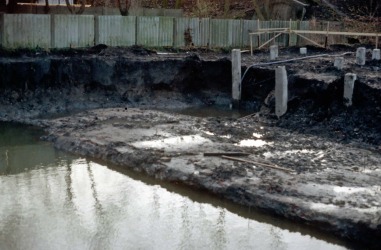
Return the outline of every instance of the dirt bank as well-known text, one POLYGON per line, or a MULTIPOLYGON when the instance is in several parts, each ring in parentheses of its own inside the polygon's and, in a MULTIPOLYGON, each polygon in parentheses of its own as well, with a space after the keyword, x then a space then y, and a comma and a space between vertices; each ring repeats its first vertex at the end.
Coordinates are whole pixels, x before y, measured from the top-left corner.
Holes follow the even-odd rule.
POLYGON ((42 120, 38 123, 45 126, 50 133, 45 139, 52 141, 57 148, 85 156, 90 156, 135 169, 164 180, 186 184, 194 188, 206 190, 236 202, 308 224, 375 248, 379 244, 381 216, 380 206, 381 202, 380 170, 381 154, 356 144, 342 144, 326 138, 294 132, 255 121, 251 118, 240 119, 197 118, 164 112, 127 108, 115 108, 87 111, 73 116, 50 120, 42 120), (251 155, 239 158, 252 162, 240 162, 214 157, 203 156, 205 152, 238 152, 245 152, 251 155), (270 169, 267 165, 285 168, 292 172, 270 169))
MULTIPOLYGON (((219 117, 199 118, 154 110, 158 108, 169 110, 202 105, 228 106, 230 102, 230 55, 211 52, 205 53, 184 51, 180 53, 158 53, 139 48, 125 49, 97 47, 87 51, 72 51, 38 54, 6 55, 0 59, 1 82, 0 91, 0 120, 24 122, 42 127, 49 133, 44 139, 52 141, 57 148, 82 155, 98 158, 140 171, 152 176, 206 190, 241 204, 262 209, 267 212, 306 223, 371 248, 379 248, 381 232, 381 170, 381 103, 381 89, 380 62, 369 62, 364 67, 357 66, 352 55, 345 55, 346 65, 342 72, 333 68, 333 58, 327 56, 309 60, 284 63, 289 73, 289 112, 278 120, 274 115, 274 65, 256 65, 248 71, 242 83, 243 93, 242 107, 254 113, 241 119, 219 117), (352 108, 347 108, 342 97, 343 76, 349 72, 358 74, 352 108), (243 162, 216 157, 203 156, 205 152, 232 152, 237 151, 248 153, 243 162), (72 113, 59 119, 51 116, 66 112, 72 113), (287 170, 274 169, 268 166, 277 166, 287 170)), ((254 57, 243 54, 243 71, 250 65, 269 61, 267 52, 255 52, 254 57)), ((308 48, 310 54, 339 54, 356 49, 348 47, 336 47, 331 50, 308 48)), ((280 60, 297 57, 297 47, 281 51, 280 60)))

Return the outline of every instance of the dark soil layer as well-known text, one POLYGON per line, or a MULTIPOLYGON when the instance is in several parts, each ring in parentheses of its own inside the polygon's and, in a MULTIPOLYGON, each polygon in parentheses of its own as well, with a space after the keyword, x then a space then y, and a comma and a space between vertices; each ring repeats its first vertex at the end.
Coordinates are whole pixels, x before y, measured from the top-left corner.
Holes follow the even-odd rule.
MULTIPOLYGON (((58 148, 82 155, 98 158, 160 178, 211 192, 241 204, 258 208, 270 213, 302 222, 333 233, 365 247, 379 249, 381 233, 380 195, 381 139, 381 62, 368 60, 365 66, 356 66, 353 53, 344 55, 346 63, 343 71, 333 68, 333 55, 356 51, 354 47, 333 47, 327 50, 308 47, 309 55, 329 54, 318 58, 267 65, 269 56, 267 51, 255 51, 254 56, 242 55, 243 71, 250 67, 242 81, 243 97, 241 107, 254 113, 241 119, 220 117, 196 118, 173 113, 154 111, 158 109, 171 110, 199 106, 229 106, 231 87, 231 63, 229 54, 206 51, 157 52, 136 47, 126 49, 99 46, 89 49, 46 52, 17 51, 13 52, 1 51, 0 66, 0 121, 15 121, 43 127, 50 134, 44 138, 50 140, 58 148), (285 65, 288 72, 289 88, 288 113, 279 119, 274 114, 274 70, 277 65, 285 65), (345 107, 343 97, 343 81, 345 73, 357 73, 352 107, 345 107), (247 162, 237 162, 217 157, 205 158, 202 153, 210 151, 228 152, 243 151, 248 152, 247 162), (284 167, 288 172, 270 169, 252 162, 284 167), (264 145, 247 145, 253 141, 264 145)), ((297 47, 280 50, 280 61, 299 57, 297 47)))

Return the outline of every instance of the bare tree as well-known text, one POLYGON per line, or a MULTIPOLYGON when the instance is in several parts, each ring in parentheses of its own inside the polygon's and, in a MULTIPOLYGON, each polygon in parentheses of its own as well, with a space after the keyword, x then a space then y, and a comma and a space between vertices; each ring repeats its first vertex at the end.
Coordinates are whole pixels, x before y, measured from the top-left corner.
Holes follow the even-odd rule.
POLYGON ((162 6, 163 8, 167 8, 168 6, 168 0, 162 0, 162 6))
POLYGON ((180 8, 182 4, 182 0, 176 0, 175 7, 176 9, 180 8))
POLYGON ((45 0, 44 14, 45 13, 46 14, 50 12, 49 0, 45 0))
POLYGON ((258 19, 263 20, 269 19, 269 17, 270 1, 268 0, 261 1, 262 4, 260 5, 258 1, 259 0, 252 0, 254 8, 255 11, 258 18, 258 19))
POLYGON ((127 16, 131 5, 131 2, 128 0, 124 0, 125 3, 125 6, 122 6, 122 2, 123 0, 117 0, 118 5, 120 12, 122 16, 127 16))
POLYGON ((71 4, 69 0, 65 0, 67 7, 71 14, 82 14, 85 10, 85 8, 86 0, 80 0, 81 5, 80 6, 78 10, 76 10, 76 8, 74 4, 71 4))
POLYGON ((230 0, 224 0, 224 15, 226 16, 228 13, 230 9, 230 0))

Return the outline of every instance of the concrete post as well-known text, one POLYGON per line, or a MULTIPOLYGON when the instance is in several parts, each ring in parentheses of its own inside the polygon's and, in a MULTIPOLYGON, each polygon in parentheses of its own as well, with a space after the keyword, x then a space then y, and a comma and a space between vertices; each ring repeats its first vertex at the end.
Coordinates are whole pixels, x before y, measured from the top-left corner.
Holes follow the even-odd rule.
POLYGON ((348 73, 345 75, 344 82, 344 101, 346 106, 348 107, 352 105, 352 98, 353 94, 354 84, 357 78, 357 75, 352 73, 348 73))
POLYGON ((234 107, 238 107, 241 99, 241 53, 240 49, 233 49, 232 52, 232 106, 234 107))
POLYGON ((285 114, 287 110, 288 94, 288 83, 287 74, 285 66, 281 66, 276 68, 275 73, 275 113, 278 118, 285 114))
POLYGON ((307 48, 306 47, 302 47, 301 49, 300 47, 300 54, 302 55, 306 55, 307 53, 307 48))
POLYGON ((366 48, 364 47, 359 47, 356 52, 356 64, 361 65, 365 65, 366 60, 365 55, 366 57, 366 48))
POLYGON ((372 55, 372 60, 380 60, 381 59, 380 50, 381 49, 374 49, 372 55))
POLYGON ((270 46, 270 60, 275 60, 279 55, 278 45, 274 45, 270 46))
POLYGON ((344 63, 344 57, 335 57, 334 66, 336 69, 341 70, 343 69, 344 63))

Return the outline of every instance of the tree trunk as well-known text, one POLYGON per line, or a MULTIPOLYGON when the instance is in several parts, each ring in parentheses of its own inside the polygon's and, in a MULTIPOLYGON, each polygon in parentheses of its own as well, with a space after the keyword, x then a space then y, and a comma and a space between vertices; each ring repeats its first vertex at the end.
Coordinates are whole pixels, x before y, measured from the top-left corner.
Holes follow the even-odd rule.
POLYGON ((67 7, 71 14, 82 14, 85 10, 85 8, 86 0, 80 0, 81 4, 80 8, 76 11, 76 10, 75 6, 70 4, 69 0, 65 0, 67 7))
POLYGON ((162 6, 163 8, 167 8, 168 6, 168 0, 162 0, 162 6))
POLYGON ((45 0, 44 14, 45 13, 46 14, 50 12, 49 0, 45 0))
POLYGON ((230 9, 230 0, 224 0, 224 16, 226 17, 230 9))
POLYGON ((252 0, 255 11, 258 19, 263 20, 265 20, 264 16, 261 9, 260 5, 259 5, 257 0, 252 0))
POLYGON ((175 7, 177 9, 181 8, 182 4, 182 0, 176 0, 175 7))
POLYGON ((121 0, 117 0, 118 5, 120 12, 122 16, 127 16, 129 12, 129 9, 131 5, 131 2, 129 0, 125 0, 123 1, 125 1, 125 7, 122 6, 122 1, 124 0, 121 0))

